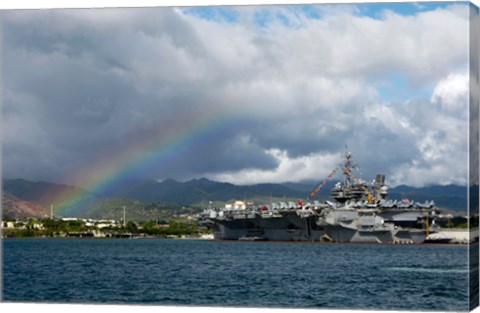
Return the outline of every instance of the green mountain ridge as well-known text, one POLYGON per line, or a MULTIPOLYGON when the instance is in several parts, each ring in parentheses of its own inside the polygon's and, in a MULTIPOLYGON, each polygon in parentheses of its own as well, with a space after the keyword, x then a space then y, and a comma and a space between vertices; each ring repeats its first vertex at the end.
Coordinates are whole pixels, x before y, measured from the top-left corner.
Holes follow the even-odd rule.
MULTIPOLYGON (((23 179, 3 179, 4 199, 6 194, 13 196, 19 201, 26 201, 40 206, 45 211, 49 211, 53 199, 48 197, 55 194, 72 192, 78 195, 76 203, 70 203, 69 216, 92 218, 111 218, 118 219, 124 206, 128 208, 128 212, 137 219, 159 218, 163 219, 167 217, 191 213, 208 207, 210 201, 214 202, 218 207, 226 202, 236 200, 245 200, 252 201, 258 204, 285 199, 292 200, 307 200, 309 193, 315 186, 310 187, 307 183, 262 184, 240 186, 229 183, 212 181, 205 178, 201 178, 184 182, 168 179, 160 182, 153 180, 145 180, 132 183, 128 189, 108 193, 110 194, 98 195, 78 187, 44 182, 33 182, 23 179)), ((461 212, 466 212, 467 202, 467 187, 449 185, 447 186, 433 186, 418 188, 406 186, 398 186, 389 190, 391 199, 402 199, 406 198, 421 202, 432 199, 441 210, 461 212)), ((328 200, 330 190, 336 182, 330 180, 318 195, 321 200, 328 200)), ((10 209, 9 214, 14 215, 10 209)))

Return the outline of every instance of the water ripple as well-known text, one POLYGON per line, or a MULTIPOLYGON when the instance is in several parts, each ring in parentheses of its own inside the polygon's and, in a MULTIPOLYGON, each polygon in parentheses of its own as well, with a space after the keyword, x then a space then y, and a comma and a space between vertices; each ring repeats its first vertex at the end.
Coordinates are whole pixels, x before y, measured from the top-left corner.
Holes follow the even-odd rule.
POLYGON ((470 273, 466 264, 468 247, 456 246, 348 245, 326 245, 168 240, 87 240, 65 239, 61 240, 7 239, 3 242, 3 301, 36 302, 142 304, 303 308, 433 310, 448 311, 468 311, 468 279, 470 273))

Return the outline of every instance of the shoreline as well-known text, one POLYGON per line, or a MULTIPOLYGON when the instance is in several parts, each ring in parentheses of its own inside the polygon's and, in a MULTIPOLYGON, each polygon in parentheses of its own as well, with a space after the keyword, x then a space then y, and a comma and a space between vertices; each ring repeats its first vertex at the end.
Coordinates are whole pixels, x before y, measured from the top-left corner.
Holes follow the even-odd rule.
POLYGON ((170 237, 148 236, 117 237, 70 237, 66 236, 48 237, 37 236, 35 237, 1 237, 0 240, 9 239, 43 239, 47 240, 52 239, 60 239, 91 240, 101 239, 116 240, 127 240, 150 239, 177 240, 209 241, 214 242, 221 242, 258 243, 260 244, 265 243, 288 244, 308 244, 331 245, 381 245, 404 246, 471 246, 478 245, 479 241, 471 242, 434 243, 431 242, 427 243, 402 243, 386 242, 382 243, 372 242, 332 242, 310 241, 292 241, 270 240, 254 240, 250 241, 238 240, 228 240, 205 238, 198 237, 180 238, 182 237, 174 238, 170 237))
POLYGON ((332 242, 310 241, 292 241, 270 240, 257 240, 253 241, 231 240, 212 239, 209 241, 222 242, 244 242, 267 243, 284 243, 307 244, 312 244, 335 245, 384 245, 407 246, 471 246, 479 243, 478 241, 465 243, 461 242, 443 243, 404 243, 384 242, 380 243, 374 242, 332 242))

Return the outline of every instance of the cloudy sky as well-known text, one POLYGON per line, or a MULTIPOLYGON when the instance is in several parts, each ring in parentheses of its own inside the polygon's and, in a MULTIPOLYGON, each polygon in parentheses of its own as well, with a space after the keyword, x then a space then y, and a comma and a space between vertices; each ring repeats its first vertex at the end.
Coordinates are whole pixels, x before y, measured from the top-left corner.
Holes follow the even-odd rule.
POLYGON ((340 161, 346 144, 360 166, 359 175, 370 181, 376 173, 385 172, 389 185, 465 184, 467 179, 468 129, 468 48, 469 6, 462 3, 377 4, 154 8, 125 9, 11 10, 3 13, 3 72, 2 141, 3 177, 68 183, 86 186, 103 175, 117 180, 143 177, 185 180, 202 177, 240 184, 324 179, 340 161))

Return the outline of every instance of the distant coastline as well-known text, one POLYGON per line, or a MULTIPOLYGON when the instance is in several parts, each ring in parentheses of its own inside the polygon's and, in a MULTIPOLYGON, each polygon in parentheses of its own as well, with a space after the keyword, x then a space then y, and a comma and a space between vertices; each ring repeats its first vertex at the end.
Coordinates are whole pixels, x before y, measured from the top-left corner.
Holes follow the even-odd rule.
POLYGON ((4 221, 0 223, 1 227, 1 237, 4 238, 148 238, 170 238, 174 239, 179 238, 209 238, 210 234, 209 230, 193 221, 185 221, 179 220, 159 223, 158 221, 149 221, 141 223, 137 223, 130 221, 123 223, 112 220, 97 220, 74 218, 66 219, 46 219, 42 221, 32 219, 24 222, 20 221, 4 221))

